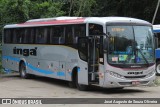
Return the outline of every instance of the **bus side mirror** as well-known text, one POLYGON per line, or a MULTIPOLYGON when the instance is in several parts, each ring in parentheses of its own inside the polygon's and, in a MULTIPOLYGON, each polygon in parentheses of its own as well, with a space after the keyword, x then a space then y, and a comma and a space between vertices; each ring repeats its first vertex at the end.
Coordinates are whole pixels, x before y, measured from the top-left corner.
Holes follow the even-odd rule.
POLYGON ((107 38, 105 38, 103 44, 104 53, 105 52, 107 52, 108 45, 109 39, 107 38))
POLYGON ((103 37, 102 35, 99 39, 99 41, 97 43, 97 48, 98 48, 100 52, 99 52, 102 56, 104 52, 103 49, 104 49, 103 44, 104 40, 103 42, 103 37))

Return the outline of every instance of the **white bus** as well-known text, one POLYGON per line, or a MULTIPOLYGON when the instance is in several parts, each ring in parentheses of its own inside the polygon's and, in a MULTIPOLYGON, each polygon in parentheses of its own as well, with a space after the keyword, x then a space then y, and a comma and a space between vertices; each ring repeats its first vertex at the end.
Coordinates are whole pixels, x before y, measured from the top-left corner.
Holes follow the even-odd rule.
POLYGON ((152 25, 148 22, 141 20, 132 18, 120 17, 86 17, 88 18, 80 17, 54 17, 56 18, 36 19, 30 20, 24 23, 7 25, 4 27, 3 44, 3 51, 2 56, 3 68, 7 71, 19 71, 22 78, 28 78, 31 74, 39 76, 43 76, 53 78, 65 80, 69 82, 70 86, 74 86, 81 90, 87 90, 89 85, 94 85, 102 87, 111 88, 121 88, 131 86, 145 86, 149 85, 153 83, 155 79, 155 67, 154 44, 154 38, 152 29, 152 25))
POLYGON ((153 32, 155 33, 156 39, 156 48, 155 52, 156 64, 156 69, 157 75, 160 75, 160 25, 153 25, 153 32))

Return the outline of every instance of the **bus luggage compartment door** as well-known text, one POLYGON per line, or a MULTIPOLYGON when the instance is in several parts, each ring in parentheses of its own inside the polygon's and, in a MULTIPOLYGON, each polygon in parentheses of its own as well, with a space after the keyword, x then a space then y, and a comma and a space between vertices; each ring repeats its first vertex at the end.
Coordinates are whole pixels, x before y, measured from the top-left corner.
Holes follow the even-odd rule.
POLYGON ((66 70, 65 72, 66 68, 65 70, 66 67, 65 62, 60 61, 59 64, 59 72, 58 70, 57 74, 61 80, 62 79, 65 80, 66 76, 66 70))

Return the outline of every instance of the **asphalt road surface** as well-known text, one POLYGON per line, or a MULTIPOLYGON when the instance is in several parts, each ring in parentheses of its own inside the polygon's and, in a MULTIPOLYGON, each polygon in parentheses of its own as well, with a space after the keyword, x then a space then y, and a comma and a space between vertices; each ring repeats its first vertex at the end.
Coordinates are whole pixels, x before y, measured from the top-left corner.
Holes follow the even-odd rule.
MULTIPOLYGON (((160 98, 160 86, 154 85, 150 87, 131 87, 125 88, 121 90, 108 90, 104 88, 96 87, 90 87, 92 88, 88 91, 80 91, 76 89, 72 88, 69 87, 67 82, 59 80, 41 77, 35 77, 31 79, 21 79, 18 74, 11 74, 7 75, 1 75, 0 78, 0 98, 160 98)), ((53 105, 58 107, 65 106, 63 105, 65 104, 62 104, 58 105, 53 105)), ((65 105, 66 106, 72 107, 75 105, 65 105)), ((22 105, 16 105, 16 107, 22 107, 22 105)), ((143 106, 149 107, 152 105, 144 105, 143 106)), ((97 105, 93 105, 91 106, 93 107, 97 107, 97 105)), ((40 107, 38 104, 38 106, 34 105, 31 106, 40 107)), ((84 106, 90 106, 92 105, 82 105, 84 106)), ((80 107, 83 106, 81 105, 76 105, 80 107)), ((153 105, 158 107, 160 105, 153 105)), ((130 107, 134 106, 135 105, 130 105, 130 107)), ((121 107, 117 105, 116 105, 114 106, 121 107)), ((160 77, 156 77, 159 79, 160 79, 160 77)), ((23 105, 24 107, 28 105, 23 105)), ((47 105, 46 107, 49 106, 51 105, 47 105)))

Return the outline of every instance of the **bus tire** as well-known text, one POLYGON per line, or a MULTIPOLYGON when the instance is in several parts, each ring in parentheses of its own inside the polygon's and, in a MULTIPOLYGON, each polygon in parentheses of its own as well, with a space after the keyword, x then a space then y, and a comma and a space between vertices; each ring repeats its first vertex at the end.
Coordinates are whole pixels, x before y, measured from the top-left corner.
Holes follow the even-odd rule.
POLYGON ((160 75, 160 62, 159 60, 156 64, 156 75, 160 75))
POLYGON ((20 77, 25 79, 29 78, 29 74, 27 74, 26 70, 26 66, 24 62, 23 61, 20 65, 19 69, 20 77))
POLYGON ((78 90, 83 91, 87 91, 88 90, 88 86, 87 85, 79 84, 78 81, 78 74, 76 74, 76 86, 78 90))

